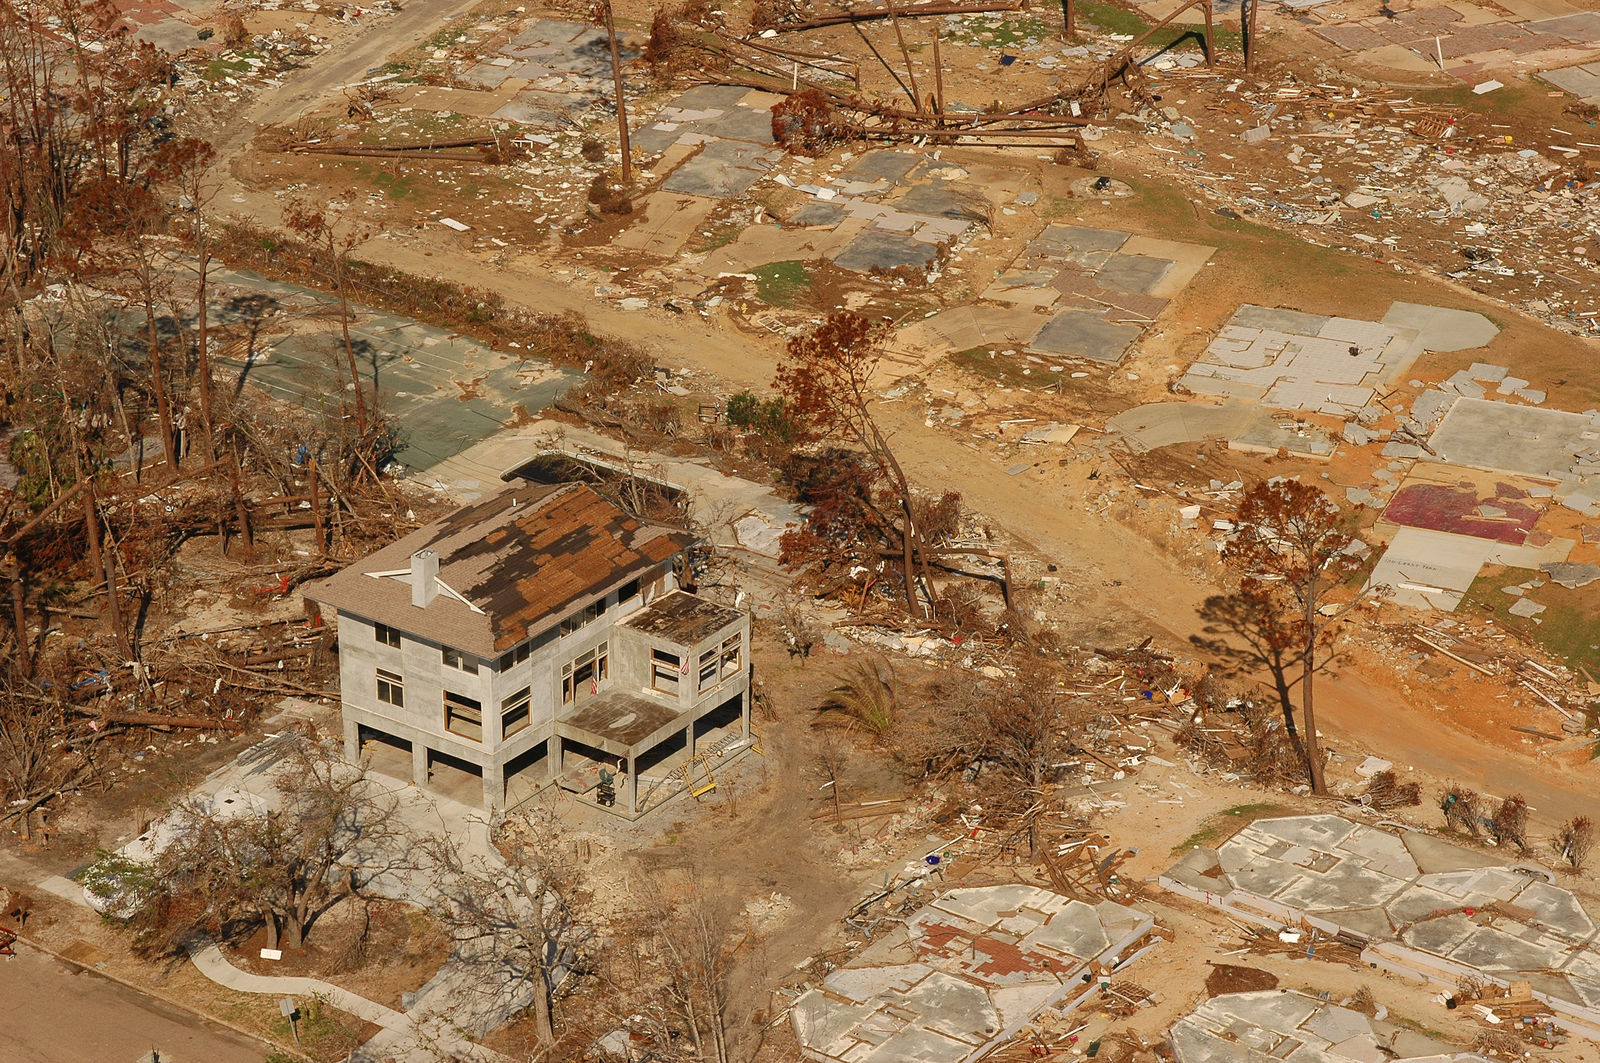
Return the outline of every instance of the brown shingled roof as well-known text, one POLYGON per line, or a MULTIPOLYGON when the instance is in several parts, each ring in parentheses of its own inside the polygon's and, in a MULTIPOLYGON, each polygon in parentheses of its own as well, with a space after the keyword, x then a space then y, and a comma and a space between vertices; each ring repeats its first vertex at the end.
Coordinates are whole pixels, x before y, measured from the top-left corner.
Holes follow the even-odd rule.
POLYGON ((484 657, 495 656, 614 587, 657 566, 698 540, 692 533, 640 522, 583 484, 519 486, 463 508, 305 589, 306 598, 484 657), (367 573, 409 569, 412 554, 428 547, 439 552, 439 581, 482 611, 481 615, 442 591, 424 610, 411 605, 410 580, 368 577, 367 573))

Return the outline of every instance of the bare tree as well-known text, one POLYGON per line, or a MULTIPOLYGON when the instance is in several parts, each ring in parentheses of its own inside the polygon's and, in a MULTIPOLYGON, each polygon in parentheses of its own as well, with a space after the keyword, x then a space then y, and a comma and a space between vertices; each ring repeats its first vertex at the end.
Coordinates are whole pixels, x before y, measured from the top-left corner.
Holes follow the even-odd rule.
POLYGON ((188 136, 171 142, 161 160, 163 176, 175 183, 180 195, 179 207, 187 216, 190 248, 197 258, 197 277, 195 289, 196 321, 196 368, 200 411, 204 435, 203 444, 204 458, 209 463, 216 455, 216 428, 214 419, 209 344, 209 273, 213 242, 204 220, 204 210, 219 188, 207 175, 215 153, 210 144, 188 136))
POLYGON ((840 740, 839 735, 831 731, 824 731, 819 738, 815 756, 815 762, 819 772, 826 779, 834 808, 835 826, 842 826, 841 790, 843 777, 850 758, 849 748, 840 740))
POLYGON ((658 882, 657 895, 662 898, 654 910, 657 946, 664 966, 664 989, 694 1042, 702 1063, 727 1063, 730 1058, 728 1035, 728 1013, 735 962, 737 904, 729 890, 718 884, 709 883, 693 872, 679 889, 665 882, 658 882))
POLYGON ((1301 737, 1314 793, 1327 793, 1314 716, 1313 681, 1318 665, 1318 649, 1331 646, 1338 621, 1373 589, 1361 590, 1342 603, 1329 603, 1328 596, 1359 570, 1361 561, 1346 551, 1355 540, 1350 520, 1321 489, 1284 478, 1259 482, 1242 499, 1236 516, 1237 532, 1222 552, 1224 561, 1241 573, 1238 594, 1208 601, 1201 614, 1244 638, 1275 678, 1287 728, 1296 733, 1287 669, 1296 661, 1300 665, 1301 737))
POLYGON ((1059 666, 1028 655, 1017 662, 1015 676, 1000 680, 987 680, 967 684, 945 708, 948 719, 946 741, 966 759, 948 762, 965 766, 975 761, 991 762, 1033 794, 1041 794, 1061 763, 1076 747, 1073 735, 1083 721, 1074 701, 1065 696, 1059 666))
POLYGON ((420 846, 424 864, 436 877, 436 912, 467 957, 482 967, 478 990, 492 999, 503 1001, 529 995, 540 1042, 554 1044, 554 1000, 568 978, 586 967, 599 941, 586 913, 588 898, 582 871, 573 854, 574 846, 560 820, 549 809, 539 808, 509 816, 490 827, 489 841, 494 852, 470 851, 456 839, 434 835, 420 846))
POLYGON ((921 727, 908 725, 895 749, 905 771, 914 776, 945 776, 975 771, 978 777, 987 777, 991 796, 985 804, 999 803, 1015 811, 1028 837, 1031 854, 1039 853, 1041 825, 1031 813, 1048 806, 1053 781, 1063 763, 1079 752, 1078 738, 1086 716, 1080 700, 1068 697, 1062 683, 1066 670, 1060 663, 1029 655, 1016 661, 1014 675, 991 680, 969 672, 954 672, 940 677, 926 695, 938 705, 938 713, 921 727))
POLYGON ((349 225, 325 203, 295 201, 290 203, 285 213, 285 222, 292 230, 317 247, 318 251, 327 256, 340 306, 340 318, 344 347, 354 393, 358 432, 364 437, 368 427, 368 409, 364 399, 360 374, 350 333, 350 312, 347 285, 350 252, 371 234, 358 226, 349 225))
MULTIPOLYGON (((143 951, 161 954, 179 946, 196 932, 225 937, 264 924, 269 948, 299 949, 318 918, 338 902, 357 893, 375 874, 393 864, 396 803, 334 750, 297 736, 284 740, 282 765, 273 780, 279 801, 274 809, 233 815, 194 801, 176 809, 171 822, 174 839, 156 858, 144 891, 125 899, 143 951)), ((111 860, 102 862, 98 874, 109 882, 131 870, 111 860)))

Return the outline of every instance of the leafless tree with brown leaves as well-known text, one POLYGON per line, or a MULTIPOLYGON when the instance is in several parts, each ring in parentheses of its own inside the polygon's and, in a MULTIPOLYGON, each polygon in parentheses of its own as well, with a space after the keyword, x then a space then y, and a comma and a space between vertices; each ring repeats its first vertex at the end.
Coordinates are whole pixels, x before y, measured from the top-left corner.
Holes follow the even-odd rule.
POLYGON ((1344 601, 1330 604, 1329 595, 1360 569, 1360 560, 1346 551, 1355 540, 1350 520, 1321 489, 1285 478, 1258 482, 1242 499, 1236 515, 1237 533, 1224 549, 1223 560, 1241 574, 1238 593, 1209 600, 1201 614, 1211 625, 1207 630, 1225 630, 1245 639, 1258 664, 1272 673, 1282 705, 1287 729, 1301 740, 1313 792, 1325 795, 1324 765, 1316 731, 1313 681, 1319 665, 1319 651, 1330 648, 1338 621, 1375 588, 1359 591, 1344 601), (1295 725, 1289 669, 1299 664, 1300 726, 1295 725))
POLYGON ((445 836, 432 836, 420 846, 423 866, 435 876, 436 913, 457 943, 464 960, 482 970, 477 986, 481 995, 494 1003, 528 999, 542 1044, 555 1044, 554 1005, 567 980, 586 970, 599 941, 588 915, 589 898, 582 868, 574 857, 574 845, 561 819, 548 809, 538 807, 508 816, 489 828, 494 855, 470 851, 461 841, 445 836))
POLYGON ((697 1047, 700 1063, 730 1063, 729 1009, 735 960, 738 904, 728 889, 693 872, 681 885, 660 881, 655 892, 660 899, 653 912, 656 928, 656 945, 661 959, 664 990, 697 1047))

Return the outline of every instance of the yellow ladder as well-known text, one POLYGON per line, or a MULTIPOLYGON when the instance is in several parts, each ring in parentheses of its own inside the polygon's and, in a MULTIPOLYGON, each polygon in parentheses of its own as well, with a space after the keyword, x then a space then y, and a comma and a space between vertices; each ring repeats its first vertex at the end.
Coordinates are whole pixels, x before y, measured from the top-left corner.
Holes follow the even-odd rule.
POLYGON ((703 754, 693 757, 683 765, 685 783, 690 795, 697 799, 716 789, 717 784, 709 765, 709 755, 703 754), (692 769, 698 762, 705 774, 704 780, 696 781, 691 779, 692 769))

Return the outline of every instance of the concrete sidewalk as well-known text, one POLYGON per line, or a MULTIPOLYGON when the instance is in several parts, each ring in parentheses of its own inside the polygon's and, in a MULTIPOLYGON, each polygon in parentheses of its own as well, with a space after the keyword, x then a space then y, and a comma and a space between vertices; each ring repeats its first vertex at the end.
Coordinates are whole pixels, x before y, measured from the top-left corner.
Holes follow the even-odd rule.
POLYGON ((311 978, 287 976, 262 976, 239 970, 228 961, 214 943, 208 942, 202 946, 190 947, 190 960, 199 971, 214 982, 242 992, 296 996, 318 996, 335 1007, 387 1029, 402 1031, 410 1029, 411 1021, 404 1013, 386 1007, 326 981, 311 978))

